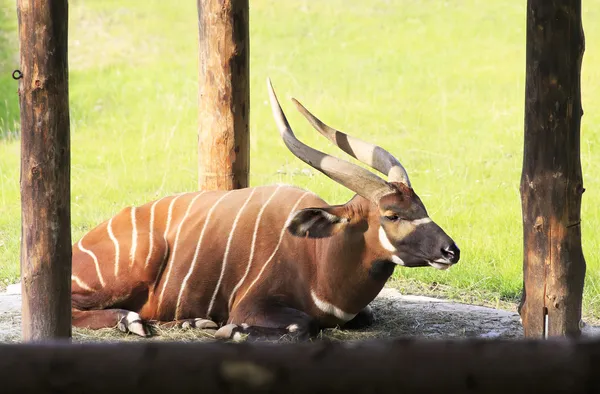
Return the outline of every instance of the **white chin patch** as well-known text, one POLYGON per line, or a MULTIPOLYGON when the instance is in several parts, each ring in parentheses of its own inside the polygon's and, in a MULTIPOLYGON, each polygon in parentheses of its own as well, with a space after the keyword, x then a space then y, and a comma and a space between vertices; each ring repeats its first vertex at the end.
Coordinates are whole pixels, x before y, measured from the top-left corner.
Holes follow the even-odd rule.
POLYGON ((404 266, 405 264, 403 260, 399 257, 395 255, 392 255, 391 258, 392 262, 398 265, 404 266))
POLYGON ((446 270, 450 268, 452 266, 449 264, 447 264, 435 262, 429 262, 429 265, 437 269, 442 270, 446 270))
POLYGON ((379 231, 379 239, 381 244, 383 248, 391 252, 395 252, 397 250, 396 249, 392 244, 386 234, 383 228, 383 227, 380 226, 379 231))

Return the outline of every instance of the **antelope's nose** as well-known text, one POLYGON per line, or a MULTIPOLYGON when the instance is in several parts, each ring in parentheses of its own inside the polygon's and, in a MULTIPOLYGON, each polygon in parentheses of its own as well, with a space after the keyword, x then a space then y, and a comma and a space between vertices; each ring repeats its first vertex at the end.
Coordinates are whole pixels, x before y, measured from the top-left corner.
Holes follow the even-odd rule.
POLYGON ((450 263, 454 264, 458 262, 460 258, 460 251, 458 247, 455 243, 446 246, 442 248, 441 252, 443 257, 447 259, 450 263))

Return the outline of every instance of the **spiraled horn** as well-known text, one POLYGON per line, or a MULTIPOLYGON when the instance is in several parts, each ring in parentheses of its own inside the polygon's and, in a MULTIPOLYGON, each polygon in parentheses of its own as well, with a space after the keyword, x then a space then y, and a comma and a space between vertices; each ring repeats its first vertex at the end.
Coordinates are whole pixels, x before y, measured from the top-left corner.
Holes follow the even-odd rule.
POLYGON ((308 146, 297 139, 294 134, 283 112, 272 86, 270 78, 267 78, 267 84, 273 116, 281 136, 288 149, 297 157, 312 167, 318 170, 330 178, 343 186, 368 199, 377 204, 382 197, 387 194, 393 193, 395 189, 385 181, 362 167, 324 153, 308 146))
POLYGON ((297 108, 317 130, 340 149, 363 163, 388 176, 388 181, 401 182, 411 187, 410 181, 406 170, 396 158, 383 148, 348 135, 325 124, 309 111, 297 100, 292 98, 297 108))

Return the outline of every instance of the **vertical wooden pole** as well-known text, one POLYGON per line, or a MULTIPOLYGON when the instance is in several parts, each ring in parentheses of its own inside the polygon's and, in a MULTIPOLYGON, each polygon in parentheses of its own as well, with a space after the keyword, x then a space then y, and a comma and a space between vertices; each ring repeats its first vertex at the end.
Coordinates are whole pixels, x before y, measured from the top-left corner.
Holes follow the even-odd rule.
POLYGON ((584 38, 581 16, 581 0, 527 0, 526 84, 524 154, 520 189, 522 202, 524 245, 524 294, 520 311, 526 337, 579 336, 584 281, 586 266, 581 244, 580 210, 583 191, 583 184, 580 157, 580 124, 582 113, 580 86, 580 74, 584 48, 584 38))
POLYGON ((18 14, 20 49, 20 61, 22 73, 19 88, 21 127, 21 209, 22 231, 21 254, 22 310, 22 333, 24 341, 29 341, 71 337, 71 255, 70 210, 70 136, 68 90, 67 36, 68 32, 68 0, 18 0, 18 14))
POLYGON ((199 188, 203 190, 228 190, 247 187, 249 173, 249 0, 197 0, 199 25, 199 132, 198 136, 199 188))

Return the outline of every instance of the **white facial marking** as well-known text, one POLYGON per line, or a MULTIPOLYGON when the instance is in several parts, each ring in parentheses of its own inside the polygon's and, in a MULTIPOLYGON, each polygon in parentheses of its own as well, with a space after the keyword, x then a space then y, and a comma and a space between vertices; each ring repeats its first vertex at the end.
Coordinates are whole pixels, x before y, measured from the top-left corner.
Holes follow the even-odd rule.
POLYGON ((89 255, 93 260, 95 264, 96 271, 101 285, 102 287, 106 286, 101 272, 100 269, 98 260, 96 256, 93 252, 89 250, 84 248, 82 244, 83 236, 79 241, 78 245, 79 249, 83 252, 89 255))
POLYGON ((416 219, 411 221, 411 223, 415 226, 423 225, 424 224, 430 223, 433 221, 428 217, 423 217, 425 218, 416 219))
MULTIPOLYGON (((300 203, 310 192, 305 192, 297 201, 290 211, 288 218, 284 223, 285 223, 280 232, 279 240, 272 253, 263 266, 256 277, 251 283, 248 287, 238 303, 247 295, 250 290, 257 282, 259 280, 265 269, 270 263, 273 259, 277 252, 285 234, 288 223, 292 214, 296 209, 300 203)), ((244 280, 245 280, 250 268, 251 259, 250 259, 248 267, 244 276, 237 285, 235 290, 237 290, 244 280)), ((233 292, 230 298, 230 308, 231 306, 231 302, 233 299, 233 292)), ((258 228, 257 226, 255 229, 255 235, 258 228)))
POLYGON ((171 271, 174 264, 177 250, 179 237, 183 226, 195 201, 205 192, 200 192, 194 197, 188 205, 184 215, 177 229, 175 239, 173 243, 173 247, 172 254, 170 259, 171 263, 165 277, 165 281, 160 294, 158 303, 157 312, 160 311, 160 307, 162 303, 164 293, 168 285, 169 280, 171 271))
POLYGON ((292 324, 287 327, 288 332, 296 332, 299 328, 300 327, 296 324, 292 324))
POLYGON ((130 252, 130 268, 131 268, 134 262, 136 250, 137 248, 137 233, 136 212, 136 207, 132 207, 131 210, 132 235, 132 242, 130 252))
POLYGON ((403 260, 399 257, 395 255, 392 255, 391 258, 392 262, 398 265, 404 266, 405 264, 403 260))
POLYGON ((115 236, 112 229, 112 224, 113 218, 111 218, 108 223, 107 228, 108 234, 114 245, 115 249, 115 253, 114 274, 115 278, 118 277, 119 268, 120 252, 120 246, 118 240, 115 236))
POLYGON ((324 313, 332 315, 343 321, 349 321, 357 315, 355 314, 348 313, 328 302, 319 298, 313 290, 311 290, 311 295, 314 303, 316 307, 324 313))
POLYGON ((71 278, 71 280, 75 282, 81 289, 88 291, 92 291, 94 290, 90 287, 84 282, 81 279, 74 275, 72 275, 71 278))
POLYGON ((220 275, 209 304, 207 312, 207 316, 210 316, 218 291, 220 288, 228 261, 229 254, 233 236, 241 215, 251 199, 257 189, 253 189, 249 195, 240 209, 237 213, 234 219, 233 223, 227 242, 222 262, 221 270, 220 275))
POLYGON ((391 252, 395 252, 397 250, 390 241, 382 226, 380 226, 379 231, 379 238, 380 242, 384 249, 385 249, 391 252))
MULTIPOLYGON (((187 274, 186 275, 183 280, 177 300, 175 314, 176 318, 180 313, 181 303, 182 297, 186 287, 188 281, 195 269, 196 264, 200 249, 204 236, 212 215, 214 211, 221 201, 230 194, 235 191, 240 189, 234 189, 228 191, 221 196, 213 205, 208 212, 201 231, 196 247, 193 259, 187 274)), ((166 286, 166 282, 163 288, 163 293, 166 286)))

